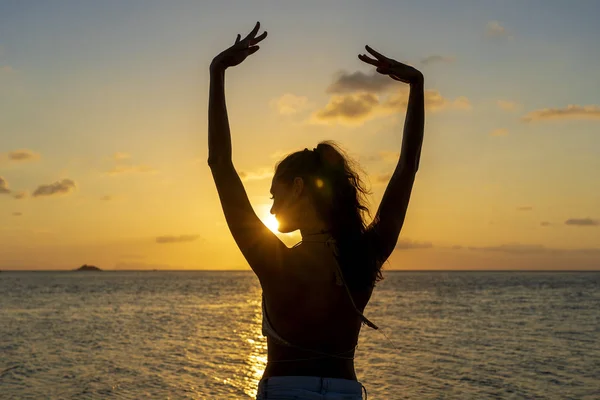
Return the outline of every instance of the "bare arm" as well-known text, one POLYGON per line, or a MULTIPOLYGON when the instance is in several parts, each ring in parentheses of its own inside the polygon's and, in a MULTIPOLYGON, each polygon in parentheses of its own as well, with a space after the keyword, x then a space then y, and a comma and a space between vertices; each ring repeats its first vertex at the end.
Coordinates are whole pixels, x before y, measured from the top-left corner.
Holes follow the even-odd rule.
POLYGON ((393 79, 404 82, 410 85, 410 90, 404 129, 400 158, 385 192, 374 219, 368 229, 367 233, 371 238, 381 260, 387 259, 393 251, 397 243, 400 232, 404 222, 416 173, 418 169, 424 132, 424 98, 423 77, 420 72, 409 66, 388 58, 378 53, 367 46, 367 50, 376 58, 374 60, 365 55, 358 56, 361 60, 377 67, 378 72, 389 75, 393 79))
POLYGON ((239 34, 234 45, 216 57, 210 65, 209 120, 209 154, 208 161, 217 189, 225 217, 229 228, 239 248, 249 264, 261 281, 269 278, 276 271, 287 248, 262 222, 254 212, 240 178, 233 165, 231 138, 226 106, 224 85, 226 68, 237 65, 243 61, 247 56, 257 51, 259 46, 253 46, 266 36, 266 32, 255 39, 259 24, 244 40, 240 40, 239 34))

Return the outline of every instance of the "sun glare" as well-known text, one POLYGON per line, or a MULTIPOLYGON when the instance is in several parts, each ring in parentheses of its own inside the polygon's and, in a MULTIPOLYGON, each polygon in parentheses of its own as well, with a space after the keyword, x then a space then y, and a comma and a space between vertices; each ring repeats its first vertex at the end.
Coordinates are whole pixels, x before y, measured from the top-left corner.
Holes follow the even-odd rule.
POLYGON ((278 232, 278 226, 279 224, 275 216, 271 214, 268 216, 267 216, 264 222, 267 227, 273 232, 276 233, 278 232))

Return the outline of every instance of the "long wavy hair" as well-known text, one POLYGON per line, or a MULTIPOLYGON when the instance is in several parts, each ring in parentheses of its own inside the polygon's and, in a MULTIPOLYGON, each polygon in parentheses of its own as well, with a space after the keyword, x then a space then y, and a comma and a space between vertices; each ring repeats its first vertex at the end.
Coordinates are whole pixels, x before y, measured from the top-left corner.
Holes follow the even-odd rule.
POLYGON ((359 290, 374 286, 377 282, 383 279, 381 268, 384 260, 378 260, 373 249, 373 244, 365 235, 367 228, 365 217, 370 215, 367 203, 367 195, 371 193, 366 188, 358 172, 362 171, 357 163, 338 145, 333 141, 322 141, 312 150, 307 149, 289 154, 275 165, 275 177, 279 182, 291 184, 295 177, 301 177, 319 216, 328 225, 337 246, 337 258, 345 280, 350 288, 359 290))

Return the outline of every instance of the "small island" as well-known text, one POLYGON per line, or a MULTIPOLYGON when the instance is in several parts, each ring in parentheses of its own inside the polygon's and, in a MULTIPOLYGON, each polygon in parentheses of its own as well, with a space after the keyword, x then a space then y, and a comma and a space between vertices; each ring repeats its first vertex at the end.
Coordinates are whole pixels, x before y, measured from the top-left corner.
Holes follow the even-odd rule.
POLYGON ((84 265, 75 270, 76 271, 102 271, 101 269, 95 266, 84 264, 84 265))

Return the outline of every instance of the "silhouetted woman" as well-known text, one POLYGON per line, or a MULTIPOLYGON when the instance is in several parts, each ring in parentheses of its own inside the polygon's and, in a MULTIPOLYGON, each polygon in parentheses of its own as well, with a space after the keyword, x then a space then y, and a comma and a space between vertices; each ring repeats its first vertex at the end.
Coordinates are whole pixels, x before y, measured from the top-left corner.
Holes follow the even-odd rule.
POLYGON ((257 399, 362 399, 362 386, 357 380, 354 367, 354 354, 362 323, 377 329, 362 313, 370 298, 376 282, 382 278, 381 267, 396 245, 406 212, 419 161, 424 127, 423 75, 416 69, 386 57, 366 46, 372 57, 360 54, 359 59, 376 67, 377 72, 410 85, 410 91, 400 158, 374 219, 368 226, 364 220, 366 191, 349 158, 332 142, 321 142, 312 150, 306 149, 290 154, 277 164, 271 188, 274 203, 270 212, 277 217, 280 232, 300 231, 303 241, 290 249, 263 224, 254 212, 232 160, 232 148, 224 92, 225 69, 239 64, 260 48, 256 45, 267 36, 267 31, 258 36, 258 23, 243 40, 238 34, 235 44, 215 57, 210 66, 209 135, 209 155, 208 160, 229 229, 245 258, 259 279, 263 293, 263 333, 268 339, 268 362, 258 389, 257 399))

